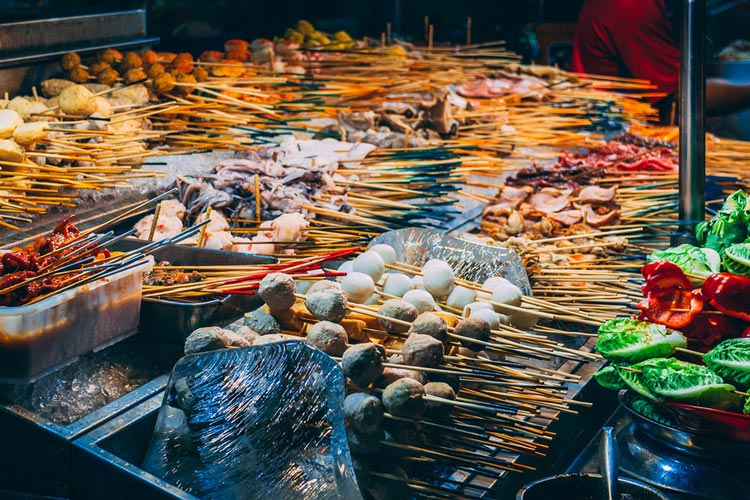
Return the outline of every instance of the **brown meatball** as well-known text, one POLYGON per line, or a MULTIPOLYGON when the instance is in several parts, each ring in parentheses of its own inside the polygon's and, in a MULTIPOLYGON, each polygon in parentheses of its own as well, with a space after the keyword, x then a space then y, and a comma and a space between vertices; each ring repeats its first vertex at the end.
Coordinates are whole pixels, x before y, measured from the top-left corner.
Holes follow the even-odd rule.
POLYGON ((89 70, 91 74, 98 75, 98 73, 107 69, 111 69, 111 67, 108 63, 100 61, 93 61, 89 66, 89 70))
POLYGON ((442 361, 444 347, 442 342, 435 338, 429 335, 417 334, 411 334, 402 347, 402 354, 405 364, 413 366, 417 366, 433 368, 438 367, 442 361))
POLYGON ((61 68, 65 71, 70 71, 81 64, 81 59, 79 55, 75 52, 68 52, 62 56, 60 63, 61 68))
POLYGON ((323 289, 312 293, 308 293, 305 300, 305 304, 309 312, 315 316, 318 320, 330 321, 335 323, 340 321, 346 316, 347 310, 347 300, 344 291, 333 289, 323 289))
POLYGON ((115 49, 109 48, 102 51, 97 54, 97 59, 100 61, 105 62, 111 65, 117 64, 123 57, 121 53, 115 49))
POLYGON ((83 83, 87 83, 90 77, 89 71, 80 66, 76 66, 69 71, 67 75, 70 80, 77 83, 81 84, 83 83))
MULTIPOLYGON (((478 318, 466 318, 458 322, 454 330, 455 335, 485 342, 489 341, 491 332, 490 325, 482 319, 478 318)), ((472 342, 466 339, 459 339, 460 343, 473 351, 478 352, 484 349, 484 345, 472 342)))
POLYGON ((404 378, 411 378, 423 384, 429 383, 427 377, 421 372, 404 368, 385 367, 383 373, 375 382, 375 387, 384 388, 399 379, 404 378))
POLYGON ((185 354, 190 354, 222 349, 227 346, 224 329, 217 327, 204 327, 195 330, 185 339, 184 350, 185 354))
POLYGON ((148 77, 153 79, 162 74, 165 73, 166 70, 163 64, 157 62, 150 65, 146 68, 146 73, 148 77))
POLYGON ((97 81, 102 84, 107 85, 113 85, 118 81, 119 75, 115 70, 111 69, 105 69, 97 74, 97 81))
POLYGON ((144 66, 151 65, 158 61, 158 54, 154 51, 149 49, 145 49, 140 53, 140 57, 144 66))
POLYGON ((423 385, 411 378, 401 378, 385 388, 382 397, 383 404, 387 412, 393 415, 407 417, 415 417, 421 415, 425 408, 425 403, 424 399, 425 391, 423 385))
MULTIPOLYGON (((424 385, 425 394, 455 401, 456 399, 456 394, 454 390, 449 384, 442 382, 431 382, 424 385)), ((435 402, 433 401, 425 401, 426 415, 437 419, 447 418, 453 410, 453 406, 449 404, 435 402)))
POLYGON ((342 367, 346 376, 356 384, 362 386, 367 386, 378 378, 383 372, 383 362, 386 355, 384 347, 380 345, 372 343, 365 343, 351 346, 344 353, 342 357, 342 367))
POLYGON ((349 395, 345 398, 344 405, 344 412, 347 423, 358 432, 367 433, 371 433, 382 430, 382 426, 384 413, 384 409, 380 399, 367 393, 358 392, 349 395))
POLYGON ((146 73, 140 68, 133 68, 128 70, 124 73, 123 78, 124 83, 128 84, 144 80, 148 78, 146 73))
POLYGON ((125 53, 119 65, 119 69, 121 72, 125 72, 131 69, 140 68, 144 65, 141 58, 137 53, 131 51, 125 53))
POLYGON ((424 335, 429 335, 444 343, 448 342, 448 329, 445 320, 434 314, 429 312, 424 312, 418 316, 409 329, 408 333, 414 333, 424 335))
POLYGON ((264 277, 260 283, 258 290, 258 294, 262 300, 266 303, 272 312, 281 312, 289 310, 294 304, 296 300, 295 295, 295 286, 294 279, 290 276, 284 273, 270 273, 264 277))
POLYGON ((197 82, 204 82, 208 80, 209 76, 208 72, 204 69, 200 67, 196 66, 195 66, 192 73, 193 77, 195 78, 197 82))
MULTIPOLYGON (((175 91, 176 94, 184 97, 189 95, 195 91, 195 87, 188 85, 177 85, 175 91)), ((193 84, 197 83, 196 79, 190 74, 178 74, 175 79, 176 79, 177 83, 193 84)))
POLYGON ((344 327, 338 324, 327 321, 320 321, 311 327, 307 334, 306 338, 307 342, 331 356, 338 357, 344 353, 347 347, 348 339, 347 333, 344 327))
POLYGON ((175 87, 176 82, 174 76, 168 73, 163 73, 153 78, 153 85, 154 89, 157 94, 163 94, 170 93, 175 87))
POLYGON ((185 74, 190 74, 193 70, 193 63, 194 61, 192 55, 189 53, 179 53, 172 61, 172 66, 176 69, 185 74))
MULTIPOLYGON (((389 299, 382 304, 378 310, 378 314, 387 318, 391 318, 410 323, 414 321, 419 316, 419 311, 411 304, 405 301, 398 299, 389 299)), ((388 333, 405 333, 410 327, 410 325, 405 325, 400 322, 394 322, 384 318, 377 318, 380 324, 388 333)))

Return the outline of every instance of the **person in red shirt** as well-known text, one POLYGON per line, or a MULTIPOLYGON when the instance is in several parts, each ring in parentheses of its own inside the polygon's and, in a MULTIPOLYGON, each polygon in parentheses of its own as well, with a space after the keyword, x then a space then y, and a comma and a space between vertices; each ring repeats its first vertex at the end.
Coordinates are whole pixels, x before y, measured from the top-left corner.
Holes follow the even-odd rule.
MULTIPOLYGON (((651 101, 659 109, 662 121, 666 121, 670 114, 672 103, 679 89, 680 52, 675 40, 673 27, 668 16, 664 0, 585 0, 576 28, 572 59, 572 71, 582 73, 626 77, 647 80, 656 86, 657 91, 666 94, 664 98, 655 98, 651 101)), ((709 115, 735 112, 750 106, 750 85, 733 84, 724 80, 711 78, 706 80, 706 109, 709 115)))

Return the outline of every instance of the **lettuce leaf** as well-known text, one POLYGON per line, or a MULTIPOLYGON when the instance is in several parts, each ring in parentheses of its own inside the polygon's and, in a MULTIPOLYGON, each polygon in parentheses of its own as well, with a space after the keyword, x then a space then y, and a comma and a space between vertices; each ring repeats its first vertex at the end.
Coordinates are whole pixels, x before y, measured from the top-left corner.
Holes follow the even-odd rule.
POLYGON ((724 251, 721 262, 725 271, 735 274, 745 276, 750 276, 750 243, 738 243, 727 247, 724 251))
MULTIPOLYGON (((678 246, 655 252, 647 257, 647 262, 662 261, 668 261, 680 267, 686 273, 706 277, 720 271, 721 258, 717 252, 709 248, 702 248, 687 244, 683 244, 678 246)), ((700 286, 702 280, 691 277, 691 282, 695 286, 700 286)))
POLYGON ((676 330, 670 329, 665 326, 629 318, 614 318, 601 325, 598 331, 598 338, 595 349, 607 359, 614 362, 636 363, 651 358, 665 357, 671 354, 675 347, 686 347, 686 340, 682 333, 676 330))
POLYGON ((650 420, 675 428, 682 428, 675 419, 670 411, 657 405, 646 399, 633 394, 631 394, 628 399, 629 403, 633 410, 650 420))
POLYGON ((614 365, 608 365, 594 374, 594 379, 602 386, 608 389, 617 390, 623 389, 627 387, 616 368, 614 365))
POLYGON ((750 338, 737 338, 726 340, 722 342, 703 356, 704 361, 708 367, 727 381, 735 384, 744 388, 750 387, 750 338))

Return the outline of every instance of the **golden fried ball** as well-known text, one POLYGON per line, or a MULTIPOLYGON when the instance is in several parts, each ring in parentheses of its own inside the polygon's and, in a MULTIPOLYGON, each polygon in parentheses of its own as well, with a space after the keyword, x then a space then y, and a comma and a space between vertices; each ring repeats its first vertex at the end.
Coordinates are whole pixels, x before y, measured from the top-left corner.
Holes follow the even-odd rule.
POLYGON ((90 76, 87 70, 80 66, 76 66, 70 70, 67 74, 68 78, 72 81, 78 83, 87 83, 90 76))
POLYGON ((111 69, 111 67, 108 63, 101 61, 95 61, 89 65, 89 72, 92 74, 97 75, 102 71, 106 69, 111 69))
POLYGON ((165 72, 157 76, 153 80, 153 85, 154 89, 157 94, 163 94, 170 93, 175 87, 176 82, 175 77, 170 74, 165 72))
POLYGON ((68 52, 62 56, 60 63, 61 68, 66 71, 70 71, 81 64, 81 59, 79 55, 75 52, 68 52))
POLYGON ((247 49, 234 49, 227 51, 224 55, 224 60, 234 60, 243 62, 247 62, 251 57, 251 51, 247 49))
POLYGON ((335 40, 341 42, 348 42, 353 41, 351 37, 347 32, 342 30, 337 32, 333 35, 335 40))
POLYGON ((113 85, 118 81, 119 75, 116 70, 109 68, 97 73, 97 81, 102 84, 107 85, 113 85))
POLYGON ((232 39, 226 41, 224 45, 224 50, 228 52, 232 50, 246 50, 250 48, 250 43, 244 40, 240 39, 232 39))
POLYGON ((159 75, 166 72, 166 69, 163 64, 157 62, 150 65, 146 67, 146 73, 149 78, 154 78, 159 75))
POLYGON ((216 62, 221 61, 223 57, 223 53, 219 51, 205 51, 200 55, 199 60, 203 62, 216 62))
POLYGON ((97 54, 97 59, 100 61, 105 62, 111 65, 117 64, 123 57, 121 53, 115 49, 109 48, 102 51, 97 54))
POLYGON ((144 66, 150 65, 156 63, 158 60, 158 54, 152 50, 148 49, 144 50, 140 53, 140 57, 144 66))
POLYGON ((148 77, 146 73, 140 68, 132 68, 128 70, 123 74, 123 80, 125 84, 133 83, 138 81, 147 79, 148 77))
POLYGON ((179 53, 172 62, 172 66, 176 69, 185 74, 191 73, 193 69, 193 56, 189 53, 179 53))
MULTIPOLYGON (((193 84, 197 83, 196 78, 191 74, 181 74, 176 77, 177 82, 182 83, 193 84)), ((175 89, 175 93, 181 96, 185 96, 189 95, 194 92, 195 88, 191 86, 177 86, 175 89)))
POLYGON ((296 29, 299 32, 303 35, 307 36, 316 31, 312 24, 308 21, 304 20, 300 20, 297 24, 296 29))
POLYGON ((302 44, 305 38, 303 34, 292 28, 288 28, 284 34, 284 39, 294 42, 298 44, 302 44))
POLYGON ((193 70, 192 74, 194 78, 195 78, 197 82, 204 82, 208 80, 209 76, 207 71, 201 67, 200 67, 195 66, 193 70))
POLYGON ((131 51, 124 54, 123 58, 119 65, 120 72, 125 72, 130 69, 138 68, 142 67, 143 63, 141 57, 136 53, 131 51))

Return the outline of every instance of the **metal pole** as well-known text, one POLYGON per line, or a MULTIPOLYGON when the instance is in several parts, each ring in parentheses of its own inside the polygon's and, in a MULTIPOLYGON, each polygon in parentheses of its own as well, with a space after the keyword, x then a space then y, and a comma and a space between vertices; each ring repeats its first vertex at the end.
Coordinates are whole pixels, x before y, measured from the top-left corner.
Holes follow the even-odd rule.
POLYGON ((679 152, 679 215, 681 226, 677 242, 694 242, 694 225, 704 220, 705 200, 705 75, 704 69, 705 21, 705 0, 682 0, 683 7, 681 23, 681 52, 679 104, 679 125, 680 129, 679 152))

